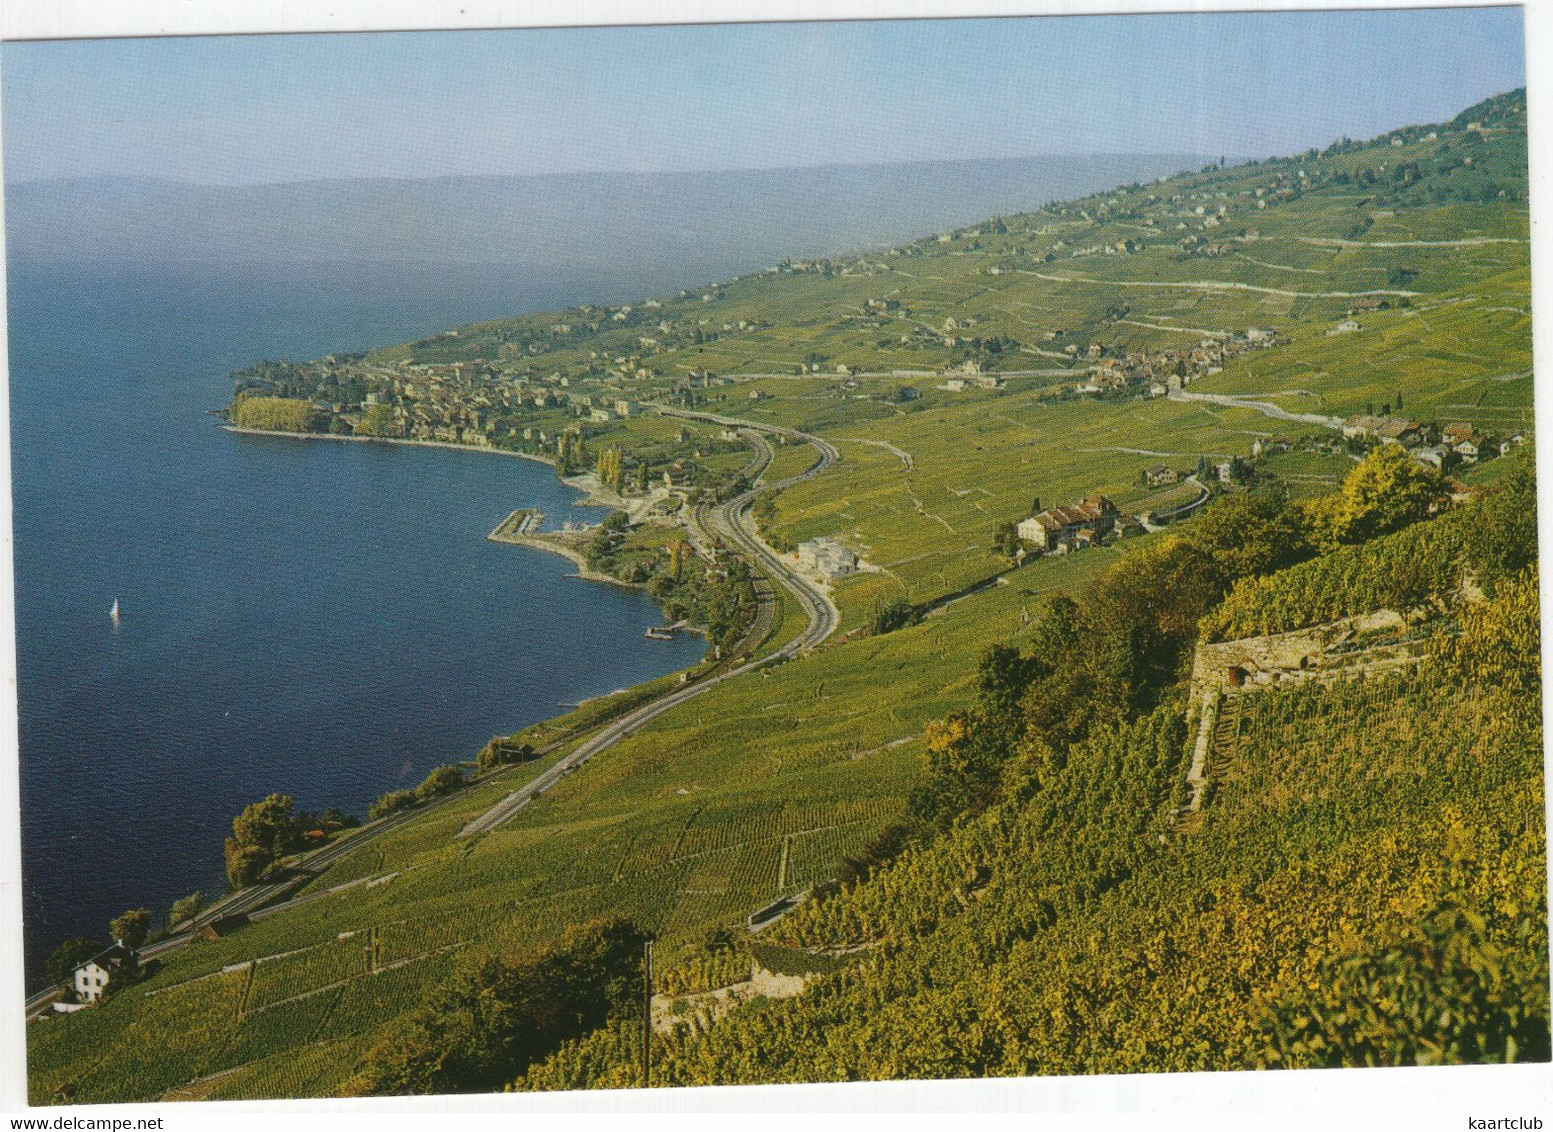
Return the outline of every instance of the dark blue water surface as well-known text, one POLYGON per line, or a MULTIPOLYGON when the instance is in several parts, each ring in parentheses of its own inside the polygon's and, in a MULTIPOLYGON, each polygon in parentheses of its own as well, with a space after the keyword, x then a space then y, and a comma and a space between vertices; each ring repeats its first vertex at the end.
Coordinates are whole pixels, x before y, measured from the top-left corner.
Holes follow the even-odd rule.
POLYGON ((394 272, 233 273, 182 268, 177 275, 10 267, 8 279, 25 929, 29 975, 64 937, 104 937, 108 918, 141 904, 158 911, 193 889, 221 889, 221 843, 237 810, 274 790, 310 809, 333 805, 359 813, 382 790, 416 782, 433 765, 470 758, 488 737, 557 714, 558 704, 630 685, 695 661, 697 641, 647 642, 641 632, 660 618, 645 594, 573 580, 565 559, 487 542, 484 535, 512 508, 539 507, 555 518, 599 519, 542 464, 470 452, 232 435, 204 413, 228 400, 230 371, 261 357, 307 357, 399 341, 475 318, 593 298, 566 284, 394 272), (117 597, 124 613, 116 629, 106 612, 117 597))

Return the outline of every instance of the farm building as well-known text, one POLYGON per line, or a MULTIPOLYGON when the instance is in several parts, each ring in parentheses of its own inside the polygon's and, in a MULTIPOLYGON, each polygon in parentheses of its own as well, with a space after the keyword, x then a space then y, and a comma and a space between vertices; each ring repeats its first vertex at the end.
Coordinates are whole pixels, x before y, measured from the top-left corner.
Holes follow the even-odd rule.
POLYGON ((1396 444, 1408 448, 1414 447, 1423 442, 1421 427, 1417 422, 1401 418, 1389 418, 1374 434, 1385 444, 1396 444))
POLYGON ((800 566, 828 580, 841 577, 854 572, 858 567, 857 555, 833 539, 817 538, 800 543, 794 555, 800 566))
POLYGON ((1016 536, 1043 551, 1054 550, 1060 542, 1072 542, 1081 531, 1091 531, 1091 537, 1109 532, 1115 523, 1118 511, 1113 502, 1101 494, 1087 498, 1077 505, 1048 508, 1016 525, 1016 536))
POLYGON ((135 951, 116 943, 75 968, 72 981, 74 990, 79 1000, 92 1005, 99 1002, 112 982, 134 973, 138 966, 138 958, 135 951))
POLYGON ((1348 439, 1373 437, 1386 422, 1386 418, 1381 417, 1370 414, 1356 414, 1345 421, 1342 427, 1343 436, 1348 439))

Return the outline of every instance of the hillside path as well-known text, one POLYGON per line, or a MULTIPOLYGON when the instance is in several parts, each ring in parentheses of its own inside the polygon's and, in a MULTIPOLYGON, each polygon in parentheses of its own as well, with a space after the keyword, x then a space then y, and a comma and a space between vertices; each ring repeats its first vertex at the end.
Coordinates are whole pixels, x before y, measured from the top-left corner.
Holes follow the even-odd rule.
POLYGON ((1181 288, 1214 291, 1242 291, 1283 296, 1293 298, 1352 298, 1383 296, 1412 298, 1420 296, 1420 292, 1392 289, 1378 289, 1355 292, 1337 291, 1299 291, 1261 286, 1231 281, 1204 280, 1198 281, 1134 280, 1115 280, 1076 275, 1056 275, 1018 268, 1019 273, 1059 283, 1080 283, 1101 286, 1157 288, 1181 288))
POLYGON ((836 439, 843 442, 866 444, 882 448, 888 450, 900 459, 906 471, 912 471, 914 467, 914 460, 910 453, 887 441, 882 440, 854 437, 837 437, 836 439))
POLYGON ((1257 394, 1239 395, 1200 393, 1181 390, 1168 393, 1169 400, 1206 402, 1226 407, 1251 409, 1275 418, 1297 423, 1312 424, 1335 430, 1341 430, 1343 423, 1342 419, 1314 413, 1293 413, 1269 401, 1256 400, 1257 394))

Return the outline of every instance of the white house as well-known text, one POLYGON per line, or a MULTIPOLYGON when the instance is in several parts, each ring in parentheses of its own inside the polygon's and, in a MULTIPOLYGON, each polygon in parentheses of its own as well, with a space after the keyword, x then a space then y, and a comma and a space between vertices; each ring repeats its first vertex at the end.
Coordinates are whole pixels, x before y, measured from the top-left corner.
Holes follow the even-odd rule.
POLYGON ((1046 526, 1040 518, 1032 516, 1021 521, 1015 527, 1017 539, 1039 546, 1044 546, 1046 542, 1046 526))
POLYGON ((842 577, 855 571, 858 566, 857 555, 833 539, 825 538, 815 538, 799 544, 795 556, 800 565, 827 580, 842 577))
POLYGON ((113 981, 134 972, 138 966, 138 958, 135 952, 117 943, 75 968, 73 975, 73 987, 78 999, 84 1003, 93 1004, 99 1002, 113 981))

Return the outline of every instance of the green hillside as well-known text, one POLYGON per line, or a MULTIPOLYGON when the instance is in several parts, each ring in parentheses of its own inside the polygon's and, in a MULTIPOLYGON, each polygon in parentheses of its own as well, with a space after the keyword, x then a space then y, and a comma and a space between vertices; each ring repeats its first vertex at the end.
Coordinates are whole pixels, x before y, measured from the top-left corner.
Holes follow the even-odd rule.
MULTIPOLYGON (((749 1007, 699 1035, 659 1039, 657 1081, 681 1085, 797 1081, 1546 1060, 1549 1054, 1541 733, 1528 718, 1508 727, 1509 699, 1484 682, 1458 687, 1440 669, 1252 697, 1204 827, 1189 837, 1174 836, 1164 812, 1182 751, 1179 703, 1071 749, 1062 777, 1030 798, 1018 795, 781 928, 782 941, 811 949, 858 949, 862 959, 795 999, 749 1007), (1437 1014, 1459 1006, 1464 1018, 1440 1020, 1437 1014)), ((527 1089, 639 1083, 636 1031, 627 1024, 566 1049, 518 1082, 527 1089)))
MULTIPOLYGON (((646 515, 612 554, 619 566, 683 560, 674 548, 696 508, 729 498, 752 451, 717 426, 652 413, 660 405, 804 430, 837 447, 838 464, 756 505, 766 540, 782 550, 819 535, 839 539, 870 567, 832 583, 842 632, 797 658, 727 680, 638 728, 491 831, 460 838, 463 825, 568 752, 633 691, 535 730, 558 749, 471 787, 299 881, 302 900, 225 936, 168 952, 152 974, 94 1008, 28 1026, 32 1103, 640 1084, 639 936, 653 935, 664 1021, 654 1049, 654 1084, 1504 1060, 1548 1057, 1546 913, 1535 564, 1531 355, 1524 91, 1509 93, 1439 124, 1260 163, 1199 171, 1001 218, 882 253, 796 264, 621 308, 575 308, 480 324, 362 357, 257 365, 236 375, 235 423, 293 431, 429 438, 543 454, 572 471, 602 468, 646 515), (1385 609, 1403 616, 1332 654, 1405 658, 1362 676, 1227 694, 1202 780, 1191 770, 1204 702, 1187 687, 1197 648, 1385 609), (1025 554, 1009 524, 1101 492, 1125 514, 1161 514, 1210 492, 1201 517, 1066 555, 1025 554), (722 1003, 758 962, 766 972, 815 980, 803 994, 722 1003), (1342 428, 1359 413, 1416 423, 1415 456, 1342 428), (1466 426, 1481 457, 1437 452, 1449 475, 1420 461, 1450 423, 1466 426), (805 894, 809 898, 754 936, 746 916, 805 894), (673 499, 628 486, 684 478, 673 499), (900 601, 904 625, 887 632, 879 612, 900 601), (440 1043, 460 1054, 437 1068, 425 1052, 440 1043), (1154 464, 1176 482, 1144 482, 1154 464)), ((776 444, 766 483, 804 471, 812 449, 776 444)), ((785 599, 759 649, 796 637, 804 617, 785 599)))

